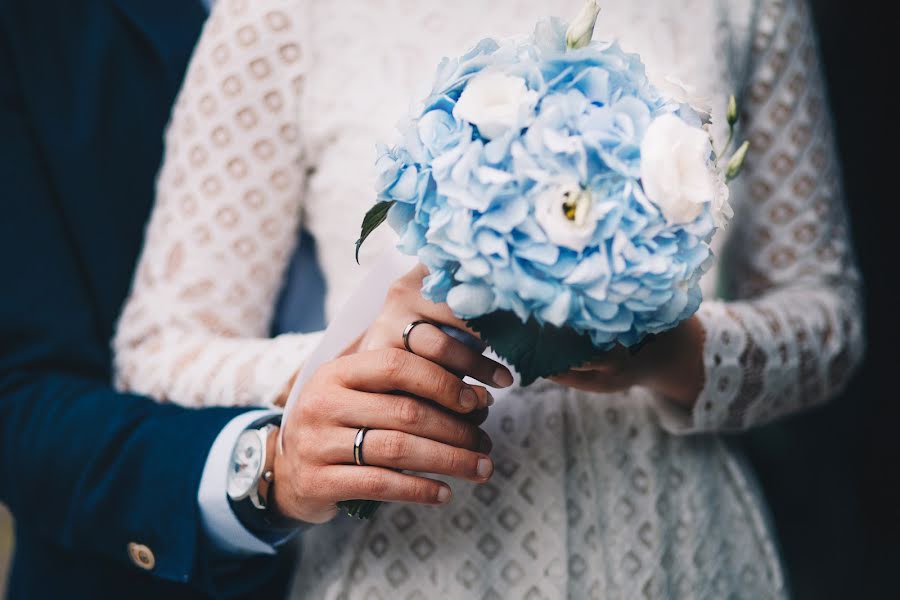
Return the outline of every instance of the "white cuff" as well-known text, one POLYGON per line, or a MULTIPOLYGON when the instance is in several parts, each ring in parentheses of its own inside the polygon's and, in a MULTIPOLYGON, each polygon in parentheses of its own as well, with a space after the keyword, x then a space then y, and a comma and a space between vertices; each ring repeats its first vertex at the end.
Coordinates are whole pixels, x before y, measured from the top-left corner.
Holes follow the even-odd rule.
POLYGON ((216 438, 210 450, 203 472, 198 493, 198 500, 201 518, 205 532, 216 550, 231 555, 275 555, 275 549, 255 536, 244 527, 232 510, 227 495, 227 476, 234 447, 240 434, 255 421, 270 415, 279 414, 273 411, 258 410, 242 414, 230 421, 216 438))

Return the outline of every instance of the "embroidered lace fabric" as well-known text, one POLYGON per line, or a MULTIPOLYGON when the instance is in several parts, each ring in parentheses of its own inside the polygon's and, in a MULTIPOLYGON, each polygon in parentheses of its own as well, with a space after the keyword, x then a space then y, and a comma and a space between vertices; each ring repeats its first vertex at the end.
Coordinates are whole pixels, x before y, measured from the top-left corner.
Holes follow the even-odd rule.
MULTIPOLYGON (((511 394, 495 405, 486 427, 495 442, 496 474, 486 485, 455 484, 452 503, 441 509, 389 505, 364 525, 343 518, 307 532, 294 594, 311 598, 631 598, 635 597, 776 598, 787 594, 759 491, 740 459, 715 433, 752 427, 825 401, 839 391, 863 352, 860 286, 848 237, 832 131, 808 10, 802 0, 608 0, 594 38, 619 38, 625 49, 640 52, 654 76, 670 75, 692 83, 720 109, 731 90, 739 92, 745 112, 741 134, 753 143, 745 174, 731 187, 735 221, 713 241, 721 260, 704 280, 705 387, 690 414, 644 389, 613 395, 585 394, 545 382, 511 394)), ((333 315, 364 273, 352 259, 359 222, 372 201, 374 143, 388 140, 411 99, 423 96, 440 56, 458 53, 482 37, 522 33, 547 14, 576 14, 581 0, 438 1, 392 0, 340 3, 293 0, 219 0, 195 53, 167 133, 167 153, 137 275, 115 338, 117 386, 188 406, 270 404, 282 394, 321 334, 288 334, 267 340, 269 323, 301 222, 315 237, 328 291, 326 312, 333 315)), ((367 242, 362 265, 391 243, 391 233, 382 231, 367 242)))

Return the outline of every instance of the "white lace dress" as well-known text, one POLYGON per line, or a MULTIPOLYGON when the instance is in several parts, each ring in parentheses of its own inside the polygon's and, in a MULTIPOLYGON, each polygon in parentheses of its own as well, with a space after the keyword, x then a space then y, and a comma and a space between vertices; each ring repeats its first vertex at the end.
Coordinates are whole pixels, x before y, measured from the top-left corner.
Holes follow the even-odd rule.
MULTIPOLYGON (((618 37, 625 49, 640 52, 653 71, 693 83, 700 94, 724 100, 733 89, 741 95, 746 112, 744 135, 753 142, 747 173, 731 190, 737 218, 715 241, 722 260, 705 281, 705 299, 698 316, 706 330, 706 384, 691 414, 641 388, 617 395, 581 394, 544 381, 499 400, 485 426, 495 441, 496 475, 485 485, 455 484, 453 501, 442 509, 388 505, 368 524, 342 519, 307 532, 294 593, 308 598, 777 598, 788 593, 760 495, 746 468, 716 433, 744 429, 824 401, 838 391, 862 353, 859 283, 848 241, 833 140, 808 12, 801 0, 607 0, 594 37, 618 37)), ((574 16, 582 0, 374 0, 343 2, 295 0, 220 0, 203 33, 167 134, 167 153, 144 251, 115 342, 118 387, 191 406, 270 403, 281 395, 320 334, 266 337, 275 302, 301 222, 315 237, 328 290, 326 312, 332 315, 365 272, 352 258, 359 222, 372 201, 374 143, 393 138, 393 126, 426 90, 440 56, 459 53, 482 37, 522 33, 547 14, 574 16)), ((363 266, 392 240, 385 231, 366 244, 363 266)))

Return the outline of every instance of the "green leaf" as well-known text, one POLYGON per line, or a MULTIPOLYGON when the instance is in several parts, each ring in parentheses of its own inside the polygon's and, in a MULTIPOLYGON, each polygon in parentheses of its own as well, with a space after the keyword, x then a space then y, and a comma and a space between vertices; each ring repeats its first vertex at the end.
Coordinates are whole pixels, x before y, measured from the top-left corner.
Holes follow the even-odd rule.
POLYGON ((362 223, 360 236, 356 243, 356 260, 359 265, 359 253, 362 245, 372 232, 380 226, 386 220, 389 209, 396 201, 380 201, 373 206, 366 214, 362 223))
POLYGON ((524 324, 514 313, 507 311, 499 311, 467 321, 468 325, 480 335, 483 342, 490 346, 496 354, 506 360, 520 374, 522 387, 529 385, 539 378, 560 374, 595 358, 603 352, 594 346, 588 335, 578 333, 571 328, 548 325, 541 326, 533 318, 524 324))

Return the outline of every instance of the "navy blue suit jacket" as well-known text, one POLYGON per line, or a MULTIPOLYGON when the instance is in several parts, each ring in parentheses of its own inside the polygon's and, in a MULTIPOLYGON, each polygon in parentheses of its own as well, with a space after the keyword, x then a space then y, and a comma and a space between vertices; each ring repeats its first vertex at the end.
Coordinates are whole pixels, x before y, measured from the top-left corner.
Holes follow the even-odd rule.
POLYGON ((0 311, 0 500, 10 506, 16 521, 16 552, 8 591, 10 598, 188 598, 227 595, 277 596, 285 580, 285 557, 228 563, 214 560, 204 542, 196 497, 200 477, 210 446, 222 427, 241 411, 234 409, 188 410, 112 390, 109 339, 129 286, 153 195, 153 182, 162 156, 162 132, 205 14, 199 0, 0 0, 0 311), (148 573, 131 564, 127 549, 129 542, 145 544, 155 553, 156 567, 148 573))

